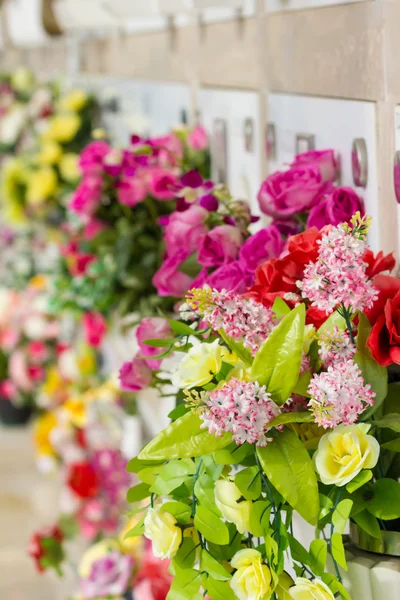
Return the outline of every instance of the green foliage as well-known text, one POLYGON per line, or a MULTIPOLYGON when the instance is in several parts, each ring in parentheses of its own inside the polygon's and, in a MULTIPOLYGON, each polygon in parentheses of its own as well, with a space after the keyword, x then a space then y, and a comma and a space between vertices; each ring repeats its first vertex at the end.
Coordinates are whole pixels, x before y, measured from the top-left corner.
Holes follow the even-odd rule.
POLYGON ((231 575, 220 562, 213 557, 207 550, 202 550, 201 555, 200 565, 200 569, 216 580, 221 581, 227 581, 231 579, 231 575))
POLYGON ((259 472, 257 466, 249 467, 240 471, 235 478, 235 483, 244 498, 250 500, 256 500, 260 497, 261 491, 261 477, 259 472))
POLYGON ((194 524, 197 529, 208 541, 223 545, 229 543, 229 531, 226 524, 213 512, 209 508, 199 505, 196 510, 196 514, 194 518, 194 524))
POLYGON ((219 334, 222 339, 230 349, 231 351, 235 352, 238 357, 243 361, 246 366, 251 366, 252 362, 252 357, 250 351, 244 347, 242 343, 234 340, 226 334, 223 330, 219 330, 219 334))
POLYGON ((182 485, 189 476, 194 474, 196 470, 195 463, 190 459, 182 459, 180 460, 171 460, 163 466, 159 468, 159 475, 151 487, 151 492, 155 493, 161 496, 167 496, 172 491, 182 485))
POLYGON ((370 484, 366 493, 365 498, 367 498, 367 510, 376 517, 383 520, 392 520, 400 517, 400 483, 391 479, 384 478, 377 480, 374 484, 370 484))
POLYGON ((378 420, 373 420, 373 425, 382 428, 387 428, 392 430, 400 434, 400 413, 394 413, 392 414, 388 414, 384 416, 378 420))
POLYGON ((305 322, 305 307, 303 303, 287 314, 262 345, 254 359, 251 371, 251 380, 258 381, 261 385, 265 385, 278 405, 282 405, 288 399, 298 380, 302 356, 305 322))
POLYGON ((137 502, 141 501, 150 496, 151 492, 150 491, 150 486, 144 482, 130 488, 127 493, 127 501, 131 503, 137 502))
POLYGON ((359 527, 373 537, 379 539, 381 538, 381 530, 377 518, 370 513, 365 509, 357 514, 351 517, 359 527))
POLYGON ((187 524, 191 519, 191 507, 183 502, 175 501, 166 502, 160 506, 161 510, 165 511, 173 515, 177 520, 181 524, 187 524))
POLYGON ((346 485, 346 490, 351 494, 360 488, 372 479, 373 474, 372 471, 368 470, 363 470, 350 482, 346 485))
POLYGON ((344 533, 353 505, 353 501, 349 499, 344 499, 338 504, 332 515, 332 523, 334 527, 340 534, 344 533))
POLYGON ((314 416, 309 412, 297 412, 293 412, 283 413, 271 421, 269 424, 270 427, 276 427, 280 425, 292 423, 310 423, 314 422, 314 416))
POLYGON ((316 539, 311 542, 310 547, 310 560, 312 568, 316 575, 321 576, 324 574, 327 557, 328 550, 326 541, 322 539, 316 539))
POLYGON ((347 571, 348 568, 347 565, 343 543, 342 535, 338 532, 334 532, 331 537, 331 551, 333 559, 345 570, 347 571))
POLYGON ((257 537, 263 537, 270 526, 271 504, 264 500, 260 500, 253 503, 250 514, 250 518, 249 527, 252 534, 257 537))
POLYGON ((292 431, 287 429, 278 434, 274 440, 265 447, 256 449, 262 467, 268 478, 274 486, 290 505, 293 509, 298 511, 301 516, 312 525, 316 525, 318 521, 319 509, 319 500, 317 480, 312 461, 308 453, 299 439, 292 431))

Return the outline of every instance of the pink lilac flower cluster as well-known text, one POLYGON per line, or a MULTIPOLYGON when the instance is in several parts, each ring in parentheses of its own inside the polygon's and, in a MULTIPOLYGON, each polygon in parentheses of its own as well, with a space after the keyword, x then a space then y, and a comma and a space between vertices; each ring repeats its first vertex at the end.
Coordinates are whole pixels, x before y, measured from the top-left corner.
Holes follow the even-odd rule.
POLYGON ((93 562, 89 575, 85 578, 81 578, 80 585, 82 597, 86 600, 109 597, 118 597, 124 595, 128 588, 132 576, 134 565, 134 560, 132 556, 128 554, 122 554, 117 550, 111 550, 109 553, 93 562))
POLYGON ((318 258, 315 263, 309 263, 304 270, 303 280, 297 283, 302 292, 302 297, 309 299, 316 308, 326 311, 327 314, 342 306, 349 312, 361 311, 371 308, 377 297, 377 292, 366 274, 367 264, 363 261, 366 250, 366 242, 350 232, 342 225, 332 229, 321 238, 318 258))
POLYGON ((247 299, 233 292, 212 290, 210 303, 204 306, 202 316, 207 324, 215 331, 223 330, 227 335, 236 341, 242 342, 245 348, 248 348, 254 357, 262 344, 276 325, 277 321, 272 310, 252 299, 247 299))
POLYGON ((332 329, 324 332, 318 335, 319 348, 318 353, 324 368, 335 365, 339 361, 344 361, 351 360, 354 356, 356 352, 356 346, 352 343, 348 330, 342 331, 336 326, 332 329))
POLYGON ((211 392, 206 402, 207 408, 203 410, 201 417, 204 422, 203 427, 207 428, 211 434, 221 435, 226 432, 232 432, 234 441, 238 444, 249 443, 265 446, 268 440, 265 435, 268 425, 280 412, 278 407, 273 401, 270 394, 266 390, 265 386, 261 386, 256 382, 247 382, 233 378, 222 387, 211 392))
POLYGON ((368 383, 366 386, 360 370, 353 360, 343 360, 333 366, 329 366, 327 371, 319 374, 314 374, 308 389, 311 399, 308 404, 314 415, 316 423, 324 428, 334 428, 341 424, 350 425, 355 423, 359 415, 369 406, 373 406, 375 394, 368 383))

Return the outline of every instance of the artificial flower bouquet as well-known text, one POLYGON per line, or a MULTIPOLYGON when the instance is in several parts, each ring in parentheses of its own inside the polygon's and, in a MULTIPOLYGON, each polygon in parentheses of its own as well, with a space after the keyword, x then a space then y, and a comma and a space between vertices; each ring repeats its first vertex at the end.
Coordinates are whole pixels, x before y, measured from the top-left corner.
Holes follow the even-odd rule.
POLYGON ((383 530, 397 530, 400 516, 399 418, 398 387, 399 339, 397 318, 400 281, 381 272, 395 267, 392 256, 373 255, 365 243, 369 221, 358 213, 347 223, 317 231, 316 227, 291 238, 281 256, 258 267, 255 284, 245 294, 208 287, 191 290, 181 308, 183 322, 171 322, 172 335, 165 340, 149 339, 147 345, 166 351, 151 356, 156 361, 172 350, 184 353, 170 380, 183 400, 171 414, 172 423, 151 441, 127 467, 142 481, 128 491, 128 498, 140 520, 126 537, 145 535, 152 543, 154 555, 171 561, 170 572, 174 577, 168 598, 255 599, 301 600, 351 598, 342 581, 342 571, 347 569, 343 536, 348 519, 371 537, 379 538, 383 530), (295 512, 316 528, 316 537, 307 549, 300 543, 292 521, 295 512))
POLYGON ((7 221, 12 224, 28 224, 31 219, 45 220, 54 225, 64 219, 65 205, 65 197, 74 190, 79 180, 78 161, 79 153, 91 139, 92 132, 95 128, 98 110, 96 99, 82 90, 76 89, 54 100, 52 107, 36 125, 32 143, 23 151, 5 161, 3 165, 1 179, 2 210, 7 221))
POLYGON ((104 140, 92 142, 80 155, 79 164, 82 180, 69 201, 69 222, 66 227, 67 238, 61 250, 63 257, 58 275, 55 279, 55 306, 60 310, 65 308, 84 312, 99 324, 117 308, 120 315, 128 313, 153 313, 157 310, 170 311, 173 302, 158 297, 151 280, 160 265, 163 250, 161 225, 175 208, 176 199, 183 187, 181 179, 185 169, 194 165, 204 172, 208 170, 208 139, 202 127, 191 130, 179 130, 161 138, 143 139, 133 135, 130 147, 125 150, 113 148, 104 140))

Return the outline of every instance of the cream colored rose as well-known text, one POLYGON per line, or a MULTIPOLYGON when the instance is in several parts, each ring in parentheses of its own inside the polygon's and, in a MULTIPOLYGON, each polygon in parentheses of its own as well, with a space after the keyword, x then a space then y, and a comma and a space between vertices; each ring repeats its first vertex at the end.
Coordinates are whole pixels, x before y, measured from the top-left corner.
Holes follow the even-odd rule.
POLYGON ((340 425, 333 431, 325 434, 321 439, 314 457, 316 469, 323 483, 329 485, 344 486, 352 480, 362 469, 371 469, 375 467, 379 458, 380 446, 376 439, 368 433, 370 426, 365 424, 359 424, 350 426, 340 425))
POLYGON ((295 600, 334 600, 334 595, 325 583, 320 580, 316 579, 314 581, 310 581, 304 578, 297 578, 294 587, 289 588, 289 596, 295 600))
POLYGON ((257 550, 245 549, 236 553, 231 562, 232 567, 237 570, 230 582, 230 586, 239 600, 264 600, 271 591, 271 575, 269 567, 263 563, 262 556, 257 550))
POLYGON ((232 360, 236 358, 224 347, 219 345, 218 340, 215 340, 212 344, 204 343, 193 346, 185 356, 178 366, 172 378, 173 385, 179 388, 184 388, 188 389, 199 386, 203 386, 210 382, 213 378, 220 370, 222 366, 222 361, 228 362, 232 365, 232 360))
POLYGON ((249 530, 250 513, 252 505, 252 500, 237 501, 243 496, 234 482, 228 480, 220 479, 215 483, 215 503, 225 519, 229 522, 235 524, 239 533, 243 534, 249 530))
POLYGON ((146 515, 144 523, 144 534, 146 538, 152 541, 153 554, 158 558, 165 559, 172 559, 177 552, 182 542, 182 531, 177 525, 177 521, 173 515, 158 508, 156 509, 149 509, 146 515))

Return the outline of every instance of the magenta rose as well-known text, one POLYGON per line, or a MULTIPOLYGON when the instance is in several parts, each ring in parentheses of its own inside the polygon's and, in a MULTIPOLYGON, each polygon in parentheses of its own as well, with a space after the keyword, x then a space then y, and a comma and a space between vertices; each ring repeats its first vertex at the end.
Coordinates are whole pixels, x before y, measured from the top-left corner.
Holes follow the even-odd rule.
POLYGON ((122 204, 132 207, 141 202, 146 198, 147 192, 145 184, 143 180, 137 177, 131 177, 123 176, 118 184, 117 191, 117 195, 118 201, 122 204))
POLYGON ((85 175, 89 174, 89 175, 98 173, 102 171, 105 157, 107 156, 111 149, 111 147, 104 141, 93 141, 80 153, 79 165, 81 172, 85 175))
POLYGON ((335 152, 331 149, 327 150, 304 152, 296 156, 294 161, 291 166, 293 167, 316 166, 320 171, 323 181, 336 181, 339 166, 338 161, 335 156, 335 152))
POLYGON ((152 371, 148 365, 147 365, 145 360, 134 357, 132 361, 124 363, 121 368, 119 374, 121 390, 128 391, 137 392, 149 386, 152 380, 152 371))
POLYGON ((278 228, 271 224, 270 226, 262 229, 247 239, 243 245, 240 251, 239 257, 242 264, 247 271, 254 272, 258 266, 267 260, 273 258, 278 257, 283 249, 284 242, 278 228))
POLYGON ((91 217, 96 211, 101 202, 102 186, 102 179, 97 176, 88 176, 83 180, 75 191, 68 206, 69 209, 82 217, 91 217))
POLYGON ((230 225, 222 225, 216 227, 205 235, 200 242, 198 256, 198 263, 206 267, 212 267, 222 265, 230 262, 236 258, 242 243, 242 235, 240 231, 237 227, 230 225))
POLYGON ((193 205, 188 209, 182 212, 176 212, 171 215, 165 231, 164 237, 166 244, 168 256, 172 256, 177 252, 184 250, 188 256, 196 250, 201 239, 207 232, 207 228, 205 222, 208 216, 207 210, 197 205, 193 205))
POLYGON ((93 311, 84 314, 83 319, 83 323, 86 342, 93 347, 97 347, 101 345, 104 336, 107 330, 107 324, 105 319, 102 314, 98 312, 93 311))
POLYGON ((84 228, 83 232, 83 236, 85 240, 90 241, 96 237, 105 230, 107 229, 107 224, 98 219, 92 217, 89 222, 87 222, 84 228))
POLYGON ((240 261, 234 261, 226 265, 223 265, 217 269, 210 275, 208 277, 206 283, 213 289, 220 291, 224 290, 237 292, 238 293, 243 293, 254 284, 254 275, 246 271, 240 261))
POLYGON ((153 284, 160 296, 167 296, 182 297, 190 287, 193 279, 178 269, 188 256, 185 250, 181 250, 170 257, 166 258, 160 268, 153 277, 153 284))
POLYGON ((286 171, 281 172, 279 171, 271 175, 263 182, 258 194, 258 200, 262 212, 275 218, 289 218, 294 214, 310 209, 317 201, 328 185, 324 183, 319 168, 315 166, 307 166, 293 167, 286 171))
POLYGON ((363 201, 352 188, 346 187, 342 187, 336 189, 330 194, 325 197, 323 201, 312 209, 309 215, 307 223, 307 229, 314 226, 321 230, 326 225, 331 225, 335 226, 341 223, 350 221, 355 212, 360 211, 361 215, 365 214, 365 209, 363 201))
POLYGON ((136 331, 136 336, 140 349, 141 357, 145 359, 148 366, 152 369, 158 369, 161 363, 161 360, 151 360, 151 357, 156 355, 161 352, 160 348, 150 346, 143 343, 144 341, 152 339, 163 339, 168 338, 171 334, 171 329, 167 319, 159 317, 144 317, 136 331))
POLYGON ((173 173, 166 169, 160 168, 154 168, 149 171, 148 178, 148 192, 158 200, 169 200, 175 198, 178 190, 180 189, 180 182, 178 177, 173 173))
POLYGON ((209 142, 207 133, 203 126, 196 126, 189 134, 187 140, 189 147, 196 151, 200 151, 205 150, 208 146, 209 142))

